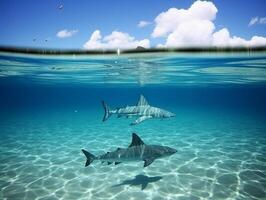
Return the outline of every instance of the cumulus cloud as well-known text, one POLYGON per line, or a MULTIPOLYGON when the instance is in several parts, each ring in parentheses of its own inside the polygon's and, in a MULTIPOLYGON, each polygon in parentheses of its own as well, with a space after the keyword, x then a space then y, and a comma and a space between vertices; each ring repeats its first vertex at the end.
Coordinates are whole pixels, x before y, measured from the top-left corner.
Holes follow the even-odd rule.
POLYGON ((154 30, 153 31, 152 36, 155 37, 165 36, 169 33, 171 33, 175 31, 180 25, 183 26, 186 24, 190 25, 190 22, 194 23, 195 20, 197 20, 199 24, 199 27, 201 22, 205 23, 205 21, 207 21, 213 23, 211 21, 215 19, 217 11, 218 11, 214 4, 211 2, 201 1, 197 1, 192 4, 190 8, 186 10, 184 9, 171 8, 167 11, 160 14, 155 18, 155 21, 156 25, 154 30))
POLYGON ((207 46, 211 45, 212 41, 211 39, 212 37, 212 33, 214 29, 215 28, 213 23, 207 20, 199 21, 201 20, 192 20, 188 23, 183 23, 176 28, 173 32, 169 34, 166 42, 166 46, 170 47, 181 46, 207 46))
POLYGON ((140 28, 145 27, 151 24, 151 22, 147 21, 140 21, 138 24, 139 29, 140 28))
MULTIPOLYGON (((155 27, 151 35, 154 38, 162 37, 166 39, 165 45, 160 44, 160 47, 180 47, 207 46, 256 46, 265 45, 266 37, 254 36, 249 40, 246 40, 240 37, 235 36, 231 37, 228 29, 224 28, 220 30, 216 31, 214 22, 218 11, 216 7, 213 2, 207 1, 202 1, 198 0, 193 3, 188 9, 183 9, 171 8, 166 11, 159 14, 155 19, 155 27)), ((262 18, 254 18, 252 24, 264 22, 266 23, 266 19, 262 18)))
POLYGON ((242 38, 235 36, 231 37, 229 32, 228 29, 224 28, 218 31, 213 34, 213 45, 216 46, 255 46, 266 45, 266 39, 265 37, 253 36, 250 40, 246 40, 242 38))
POLYGON ((57 33, 57 37, 61 38, 65 38, 70 37, 77 33, 79 31, 77 30, 69 30, 65 29, 63 30, 62 30, 57 33))
POLYGON ((253 19, 252 17, 248 25, 251 26, 255 25, 256 24, 262 24, 266 25, 266 17, 260 17, 262 18, 257 17, 253 17, 253 19))
POLYGON ((86 49, 93 49, 91 50, 100 49, 119 49, 117 48, 124 49, 132 49, 138 47, 136 46, 141 46, 145 48, 149 48, 150 46, 150 42, 148 39, 138 40, 131 36, 127 33, 124 32, 114 31, 109 35, 102 37, 100 30, 95 30, 92 34, 89 40, 85 43, 83 47, 86 49))

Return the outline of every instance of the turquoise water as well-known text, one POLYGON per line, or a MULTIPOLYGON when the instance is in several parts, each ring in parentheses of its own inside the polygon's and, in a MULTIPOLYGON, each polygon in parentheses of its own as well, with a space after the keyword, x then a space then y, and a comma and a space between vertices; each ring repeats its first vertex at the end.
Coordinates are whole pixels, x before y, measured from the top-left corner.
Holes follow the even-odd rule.
POLYGON ((181 199, 266 199, 266 194, 266 75, 266 53, 187 54, 170 53, 160 54, 138 54, 114 56, 40 56, 0 53, 0 142, 0 199, 122 199, 166 199, 170 200, 181 199), (83 147, 97 156, 118 147, 126 147, 130 144, 132 132, 136 132, 147 144, 165 145, 177 149, 177 153, 169 157, 156 160, 148 167, 143 168, 143 162, 124 163, 117 165, 108 165, 95 161, 85 169, 85 158, 81 151, 83 147), (136 126, 128 125, 136 118, 117 118, 113 116, 105 122, 101 122, 104 112, 100 101, 104 99, 111 108, 136 104, 140 94, 144 95, 150 104, 176 113, 176 117, 167 119, 150 119, 136 126))

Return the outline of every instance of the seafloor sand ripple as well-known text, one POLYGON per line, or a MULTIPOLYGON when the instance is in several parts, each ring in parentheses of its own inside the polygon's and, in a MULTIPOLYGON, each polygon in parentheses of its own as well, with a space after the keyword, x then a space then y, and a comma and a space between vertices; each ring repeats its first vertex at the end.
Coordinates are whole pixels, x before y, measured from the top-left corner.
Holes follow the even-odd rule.
MULTIPOLYGON (((209 117, 197 121, 187 117, 178 117, 174 120, 168 120, 164 122, 151 121, 132 128, 128 126, 128 120, 124 119, 119 120, 113 119, 104 124, 95 119, 89 118, 80 113, 74 117, 70 112, 63 119, 59 117, 48 119, 44 116, 35 117, 29 116, 18 119, 11 119, 1 123, 0 170, 0 199, 37 199, 41 200, 50 199, 150 199, 156 200, 167 199, 261 199, 266 199, 266 161, 265 157, 266 141, 262 134, 266 132, 265 123, 247 118, 229 118, 225 119, 209 117), (85 159, 79 149, 85 148, 97 155, 109 150, 113 150, 119 146, 124 147, 130 144, 131 131, 136 131, 146 143, 161 144, 177 148, 178 153, 169 158, 157 160, 147 168, 143 168, 143 163, 131 163, 110 166, 96 162, 86 169, 84 165, 85 159)), ((194 118, 198 117, 194 114, 194 118)))

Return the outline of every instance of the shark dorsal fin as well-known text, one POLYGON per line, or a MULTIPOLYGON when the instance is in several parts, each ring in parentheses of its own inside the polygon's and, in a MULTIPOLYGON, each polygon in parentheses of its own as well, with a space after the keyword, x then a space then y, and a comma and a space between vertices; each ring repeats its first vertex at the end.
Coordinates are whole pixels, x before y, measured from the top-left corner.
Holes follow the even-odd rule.
POLYGON ((133 133, 132 136, 132 141, 130 145, 129 146, 129 147, 136 146, 145 145, 145 144, 136 133, 133 133))
POLYGON ((149 105, 147 101, 143 95, 140 95, 139 102, 138 100, 137 106, 145 106, 149 105))

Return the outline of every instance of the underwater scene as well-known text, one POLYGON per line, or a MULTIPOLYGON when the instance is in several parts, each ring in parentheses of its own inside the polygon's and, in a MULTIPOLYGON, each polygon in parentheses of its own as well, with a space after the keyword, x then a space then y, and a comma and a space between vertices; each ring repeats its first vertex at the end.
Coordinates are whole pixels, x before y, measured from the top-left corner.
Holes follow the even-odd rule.
POLYGON ((223 199, 250 200, 266 199, 266 52, 262 52, 186 53, 179 52, 81 55, 38 55, 0 52, 0 199, 9 200, 55 200, 59 199, 100 200, 137 200, 142 199, 159 200, 163 199, 172 200, 223 199))

